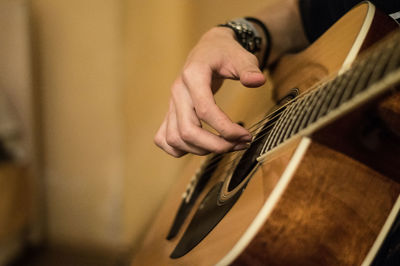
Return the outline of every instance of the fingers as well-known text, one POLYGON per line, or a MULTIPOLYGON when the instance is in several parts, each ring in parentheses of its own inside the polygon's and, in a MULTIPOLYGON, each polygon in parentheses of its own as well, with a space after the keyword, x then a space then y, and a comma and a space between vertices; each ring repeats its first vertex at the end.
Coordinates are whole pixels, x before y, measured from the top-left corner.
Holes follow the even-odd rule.
POLYGON ((169 154, 175 157, 180 157, 186 154, 187 152, 180 150, 177 149, 171 146, 167 143, 166 136, 167 123, 168 119, 168 113, 167 116, 164 120, 154 138, 154 143, 160 148, 169 154))
MULTIPOLYGON (((154 140, 157 146, 158 146, 169 154, 175 157, 180 157, 189 152, 198 155, 204 155, 210 152, 218 153, 222 153, 234 150, 240 150, 248 147, 247 143, 249 139, 234 141, 229 141, 206 130, 201 127, 201 123, 193 106, 191 97, 188 90, 182 81, 179 79, 175 83, 172 90, 172 99, 170 102, 169 110, 154 140)), ((242 128, 235 124, 241 129, 242 128)))
MULTIPOLYGON (((193 137, 187 134, 190 133, 187 129, 182 130, 178 125, 178 121, 179 117, 177 117, 175 106, 171 100, 170 106, 170 110, 167 124, 166 135, 166 140, 168 144, 176 149, 181 151, 188 152, 198 155, 204 155, 210 153, 206 150, 195 146, 195 142, 186 141, 189 140, 193 137)), ((201 130, 198 124, 192 127, 201 130)))
MULTIPOLYGON (((249 141, 251 137, 250 133, 245 129, 230 120, 228 116, 216 105, 211 88, 212 72, 211 68, 210 68, 205 65, 192 65, 187 67, 182 75, 184 84, 188 91, 197 117, 211 126, 226 140, 233 142, 242 142, 249 141)), ((179 102, 179 99, 175 100, 179 102)))
POLYGON ((180 137, 180 133, 177 125, 175 108, 171 101, 169 110, 163 122, 154 139, 155 144, 169 154, 175 157, 180 157, 184 155, 189 152, 194 154, 201 155, 205 155, 209 153, 208 151, 201 149, 184 142, 184 140, 180 137))
POLYGON ((189 152, 194 154, 203 155, 209 152, 219 153, 246 148, 251 140, 251 135, 247 130, 233 122, 216 104, 213 95, 221 85, 223 80, 227 78, 240 80, 243 85, 249 87, 258 87, 265 83, 264 76, 258 67, 258 62, 256 57, 245 50, 234 38, 233 32, 228 29, 219 27, 206 33, 190 54, 182 74, 176 81, 172 87, 172 96, 168 113, 155 137, 155 143, 166 152, 176 157, 180 157, 189 152), (201 127, 203 121, 216 130, 217 135, 201 127))
POLYGON ((186 143, 210 152, 221 153, 232 150, 237 143, 237 141, 229 141, 206 130, 201 127, 201 123, 193 106, 191 96, 184 83, 178 80, 173 91, 173 100, 176 110, 178 129, 181 138, 186 143))

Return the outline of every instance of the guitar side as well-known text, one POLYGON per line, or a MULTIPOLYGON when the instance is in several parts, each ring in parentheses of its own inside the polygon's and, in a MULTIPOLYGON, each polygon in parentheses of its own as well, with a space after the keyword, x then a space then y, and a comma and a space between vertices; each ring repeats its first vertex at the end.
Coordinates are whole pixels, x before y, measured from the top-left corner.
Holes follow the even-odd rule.
MULTIPOLYGON (((261 265, 266 262, 270 265, 361 265, 397 199, 400 192, 399 184, 355 160, 326 146, 313 141, 307 138, 303 138, 297 147, 295 153, 279 180, 279 184, 275 186, 268 199, 261 209, 258 216, 245 234, 253 235, 250 242, 240 244, 246 246, 234 260, 229 260, 229 254, 221 264, 227 262, 237 265, 261 265)), ((271 160, 262 164, 259 175, 262 179, 259 183, 269 184, 263 180, 271 180, 271 160)), ((276 160, 282 157, 289 157, 285 148, 280 155, 272 160, 276 160)))

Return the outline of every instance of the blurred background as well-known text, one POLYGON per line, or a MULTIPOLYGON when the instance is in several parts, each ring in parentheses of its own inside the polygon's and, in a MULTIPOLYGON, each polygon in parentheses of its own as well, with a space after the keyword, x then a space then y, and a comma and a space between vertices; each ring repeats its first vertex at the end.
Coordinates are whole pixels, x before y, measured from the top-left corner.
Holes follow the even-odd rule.
POLYGON ((208 0, 197 1, 187 0, 0 0, 0 135, 4 152, 0 165, 0 265, 71 265, 128 265, 168 190, 179 176, 179 171, 189 158, 176 159, 166 155, 153 144, 153 137, 167 109, 170 86, 178 74, 190 49, 207 29, 230 18, 251 14, 270 1, 208 0))

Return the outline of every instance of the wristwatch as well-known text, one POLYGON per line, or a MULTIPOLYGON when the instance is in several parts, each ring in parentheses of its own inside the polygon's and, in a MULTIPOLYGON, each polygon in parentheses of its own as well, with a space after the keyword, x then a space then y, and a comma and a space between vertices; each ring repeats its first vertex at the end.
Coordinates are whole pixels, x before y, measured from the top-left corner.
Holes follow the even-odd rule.
POLYGON ((227 22, 224 24, 220 24, 217 26, 223 27, 227 27, 233 30, 238 42, 248 51, 253 54, 260 51, 261 47, 261 43, 262 39, 260 35, 253 25, 250 22, 243 18, 239 18, 227 22))

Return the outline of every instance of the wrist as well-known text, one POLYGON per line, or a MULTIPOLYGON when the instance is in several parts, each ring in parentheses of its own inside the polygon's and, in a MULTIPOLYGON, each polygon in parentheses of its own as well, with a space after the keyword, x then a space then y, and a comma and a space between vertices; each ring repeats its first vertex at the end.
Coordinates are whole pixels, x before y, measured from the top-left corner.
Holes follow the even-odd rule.
POLYGON ((271 39, 271 35, 267 27, 264 22, 254 17, 246 17, 244 18, 239 18, 229 21, 224 24, 219 24, 218 27, 228 28, 234 32, 235 38, 238 43, 246 50, 256 56, 259 62, 259 67, 262 71, 266 67, 270 55, 272 43, 271 39))
POLYGON ((223 37, 231 39, 235 41, 236 39, 234 31, 232 29, 224 27, 220 27, 216 26, 206 32, 203 36, 204 39, 219 37, 223 37))

